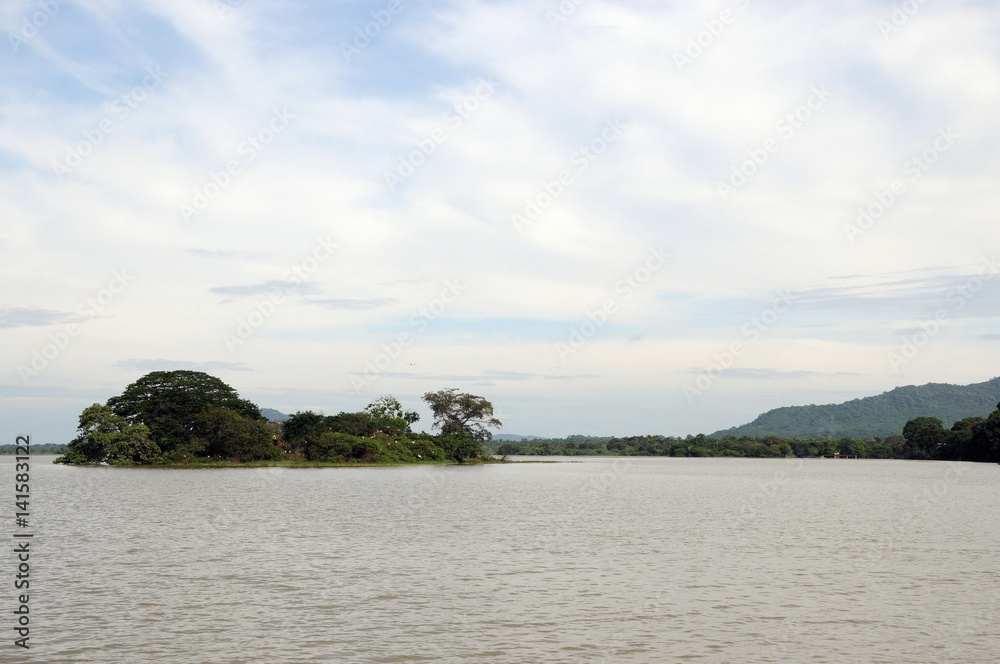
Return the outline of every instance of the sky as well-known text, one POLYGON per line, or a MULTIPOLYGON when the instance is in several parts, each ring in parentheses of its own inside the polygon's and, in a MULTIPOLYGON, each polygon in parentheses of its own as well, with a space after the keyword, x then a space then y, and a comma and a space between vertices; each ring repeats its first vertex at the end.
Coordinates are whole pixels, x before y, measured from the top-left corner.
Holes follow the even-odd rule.
POLYGON ((6 0, 0 11, 0 272, 0 444, 31 433, 33 442, 68 442, 83 408, 116 395, 149 371, 185 369, 211 373, 263 408, 353 413, 386 393, 423 415, 417 429, 432 425, 420 395, 449 387, 491 400, 507 434, 688 435, 739 425, 774 407, 841 402, 913 384, 982 382, 1000 374, 1000 255, 997 230, 1000 210, 1000 6, 988 1, 923 2, 498 0, 349 2, 214 0, 6 0))

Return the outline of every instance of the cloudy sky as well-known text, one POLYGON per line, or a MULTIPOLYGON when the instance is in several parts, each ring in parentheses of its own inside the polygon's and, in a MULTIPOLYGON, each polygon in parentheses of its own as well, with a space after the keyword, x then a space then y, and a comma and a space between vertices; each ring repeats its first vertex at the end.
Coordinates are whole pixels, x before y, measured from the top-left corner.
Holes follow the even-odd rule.
POLYGON ((998 211, 1000 207, 1000 10, 994 2, 783 1, 499 0, 350 2, 303 0, 7 0, 0 8, 0 243, 1 435, 32 433, 36 442, 67 442, 83 407, 107 399, 150 370, 195 369, 216 375, 262 406, 283 410, 355 411, 386 393, 417 409, 423 393, 452 386, 491 399, 509 434, 693 434, 738 425, 775 406, 845 401, 909 384, 981 382, 1000 374, 998 211))

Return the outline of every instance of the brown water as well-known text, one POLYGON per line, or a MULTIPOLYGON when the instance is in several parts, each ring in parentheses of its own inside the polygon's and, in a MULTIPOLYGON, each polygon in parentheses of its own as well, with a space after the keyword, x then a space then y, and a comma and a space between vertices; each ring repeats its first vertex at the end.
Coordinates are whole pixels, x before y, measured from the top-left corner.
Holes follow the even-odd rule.
MULTIPOLYGON (((0 662, 88 663, 527 662, 634 662, 991 663, 1000 661, 1000 465, 897 461, 610 458, 573 459, 571 463, 443 467, 195 470, 76 468, 50 465, 51 456, 33 458, 31 651, 12 647, 14 592, 2 593, 0 662)), ((13 484, 12 456, 0 458, 0 486, 13 484)), ((0 575, 13 579, 13 554, 7 554, 0 575)))

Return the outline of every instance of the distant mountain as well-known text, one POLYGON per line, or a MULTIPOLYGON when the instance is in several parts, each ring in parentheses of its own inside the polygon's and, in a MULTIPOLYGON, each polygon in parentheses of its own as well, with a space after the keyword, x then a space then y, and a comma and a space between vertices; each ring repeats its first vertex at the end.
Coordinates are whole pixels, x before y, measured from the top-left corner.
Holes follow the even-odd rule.
POLYGON ((900 387, 876 396, 857 399, 839 404, 782 407, 764 413, 748 424, 716 432, 709 437, 742 436, 760 437, 773 436, 785 438, 867 438, 900 435, 906 422, 920 416, 937 417, 949 428, 956 421, 973 416, 987 416, 996 409, 1000 398, 1000 377, 989 381, 963 386, 949 384, 931 383, 925 385, 900 387))
POLYGON ((513 442, 517 442, 525 440, 536 440, 541 437, 530 435, 504 434, 493 435, 493 441, 513 442))
POLYGON ((266 408, 260 408, 261 414, 269 420, 282 422, 290 418, 290 416, 274 409, 266 408))

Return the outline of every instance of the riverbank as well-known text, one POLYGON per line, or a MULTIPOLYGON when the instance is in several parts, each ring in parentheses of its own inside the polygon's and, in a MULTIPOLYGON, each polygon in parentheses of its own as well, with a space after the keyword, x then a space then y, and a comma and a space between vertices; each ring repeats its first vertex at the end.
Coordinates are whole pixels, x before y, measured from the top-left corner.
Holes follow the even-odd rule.
MULTIPOLYGON (((196 461, 179 463, 123 464, 66 463, 55 459, 53 463, 77 467, 107 468, 178 469, 223 468, 269 468, 273 467, 290 468, 369 467, 432 466, 465 466, 510 463, 539 463, 539 461, 515 461, 495 457, 494 459, 479 459, 460 462, 441 460, 424 460, 412 462, 359 462, 349 461, 345 462, 294 460, 253 461, 245 462, 214 460, 200 462, 196 461)), ((542 463, 556 463, 552 461, 542 463)))

